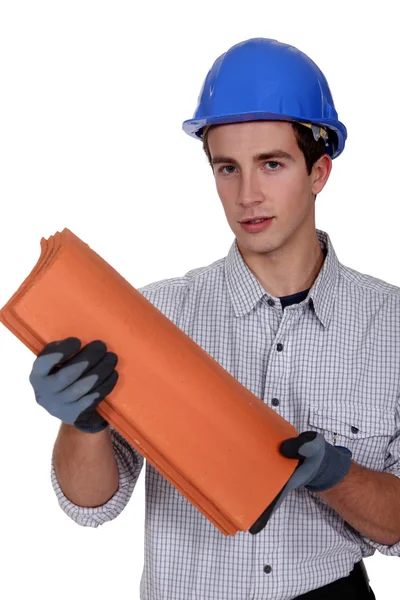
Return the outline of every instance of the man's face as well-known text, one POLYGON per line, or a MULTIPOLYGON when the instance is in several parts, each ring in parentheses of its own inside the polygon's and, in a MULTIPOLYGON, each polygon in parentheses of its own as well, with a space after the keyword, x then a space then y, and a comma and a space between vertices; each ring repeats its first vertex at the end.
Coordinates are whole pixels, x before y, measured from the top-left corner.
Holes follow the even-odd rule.
POLYGON ((274 253, 285 246, 295 248, 309 236, 311 230, 315 230, 315 194, 319 193, 324 186, 331 170, 331 159, 327 156, 323 157, 314 165, 312 173, 308 175, 304 156, 297 144, 294 132, 289 122, 257 121, 222 125, 211 128, 208 135, 208 145, 211 156, 217 189, 229 224, 238 241, 239 246, 245 255, 274 253), (239 221, 259 216, 273 217, 266 228, 258 233, 246 233, 239 221))

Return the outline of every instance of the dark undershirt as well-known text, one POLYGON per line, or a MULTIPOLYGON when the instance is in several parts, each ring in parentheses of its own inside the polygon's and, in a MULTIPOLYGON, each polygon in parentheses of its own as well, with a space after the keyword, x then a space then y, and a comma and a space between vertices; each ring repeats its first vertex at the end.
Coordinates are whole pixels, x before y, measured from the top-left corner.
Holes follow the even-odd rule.
MULTIPOLYGON (((281 304, 283 309, 287 306, 291 305, 292 304, 299 303, 305 299, 306 298, 310 288, 309 289, 290 295, 282 297, 280 297, 281 304)), ((323 247, 323 252, 325 259, 327 254, 327 249, 323 247)))
POLYGON ((307 296, 309 289, 308 289, 301 292, 286 296, 280 298, 282 309, 292 304, 299 303, 304 300, 307 296))

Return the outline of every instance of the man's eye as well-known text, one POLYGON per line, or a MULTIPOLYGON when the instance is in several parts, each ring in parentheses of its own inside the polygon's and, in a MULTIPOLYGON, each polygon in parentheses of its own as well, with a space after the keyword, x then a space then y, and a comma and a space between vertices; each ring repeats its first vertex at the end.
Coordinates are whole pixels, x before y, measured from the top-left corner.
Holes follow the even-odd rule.
POLYGON ((267 170, 278 170, 277 166, 278 167, 282 166, 281 165, 279 162, 275 161, 268 161, 264 164, 269 165, 273 165, 273 168, 267 170))
POLYGON ((219 171, 222 173, 229 174, 233 173, 235 168, 233 165, 227 165, 229 166, 225 166, 221 167, 219 171), (227 172, 223 170, 228 169, 229 171, 227 172))

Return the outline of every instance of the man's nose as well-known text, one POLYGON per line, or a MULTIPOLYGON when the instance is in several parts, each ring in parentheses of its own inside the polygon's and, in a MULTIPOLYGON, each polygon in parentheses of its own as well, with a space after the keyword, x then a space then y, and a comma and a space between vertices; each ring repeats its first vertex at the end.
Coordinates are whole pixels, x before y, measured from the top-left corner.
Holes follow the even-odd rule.
POLYGON ((241 182, 238 202, 243 206, 248 206, 261 201, 265 198, 260 184, 259 178, 257 173, 253 171, 249 173, 242 173, 241 182))

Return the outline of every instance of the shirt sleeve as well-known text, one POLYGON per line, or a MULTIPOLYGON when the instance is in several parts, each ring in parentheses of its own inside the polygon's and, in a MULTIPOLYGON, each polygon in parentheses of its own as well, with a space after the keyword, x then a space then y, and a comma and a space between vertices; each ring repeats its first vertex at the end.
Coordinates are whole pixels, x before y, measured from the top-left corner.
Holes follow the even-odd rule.
MULTIPOLYGON (((396 432, 392 437, 388 446, 384 469, 383 472, 391 473, 399 479, 400 479, 400 399, 398 402, 395 420, 395 428, 396 432)), ((383 554, 389 556, 400 556, 400 539, 396 544, 389 546, 378 543, 362 535, 364 541, 371 547, 383 554)))
POLYGON ((97 507, 83 507, 73 504, 64 494, 58 482, 53 463, 51 460, 51 482, 61 508, 71 519, 81 526, 92 527, 96 527, 114 519, 118 516, 127 505, 131 497, 143 466, 144 458, 114 429, 110 426, 112 444, 118 467, 119 473, 119 487, 115 494, 104 505, 97 507))

